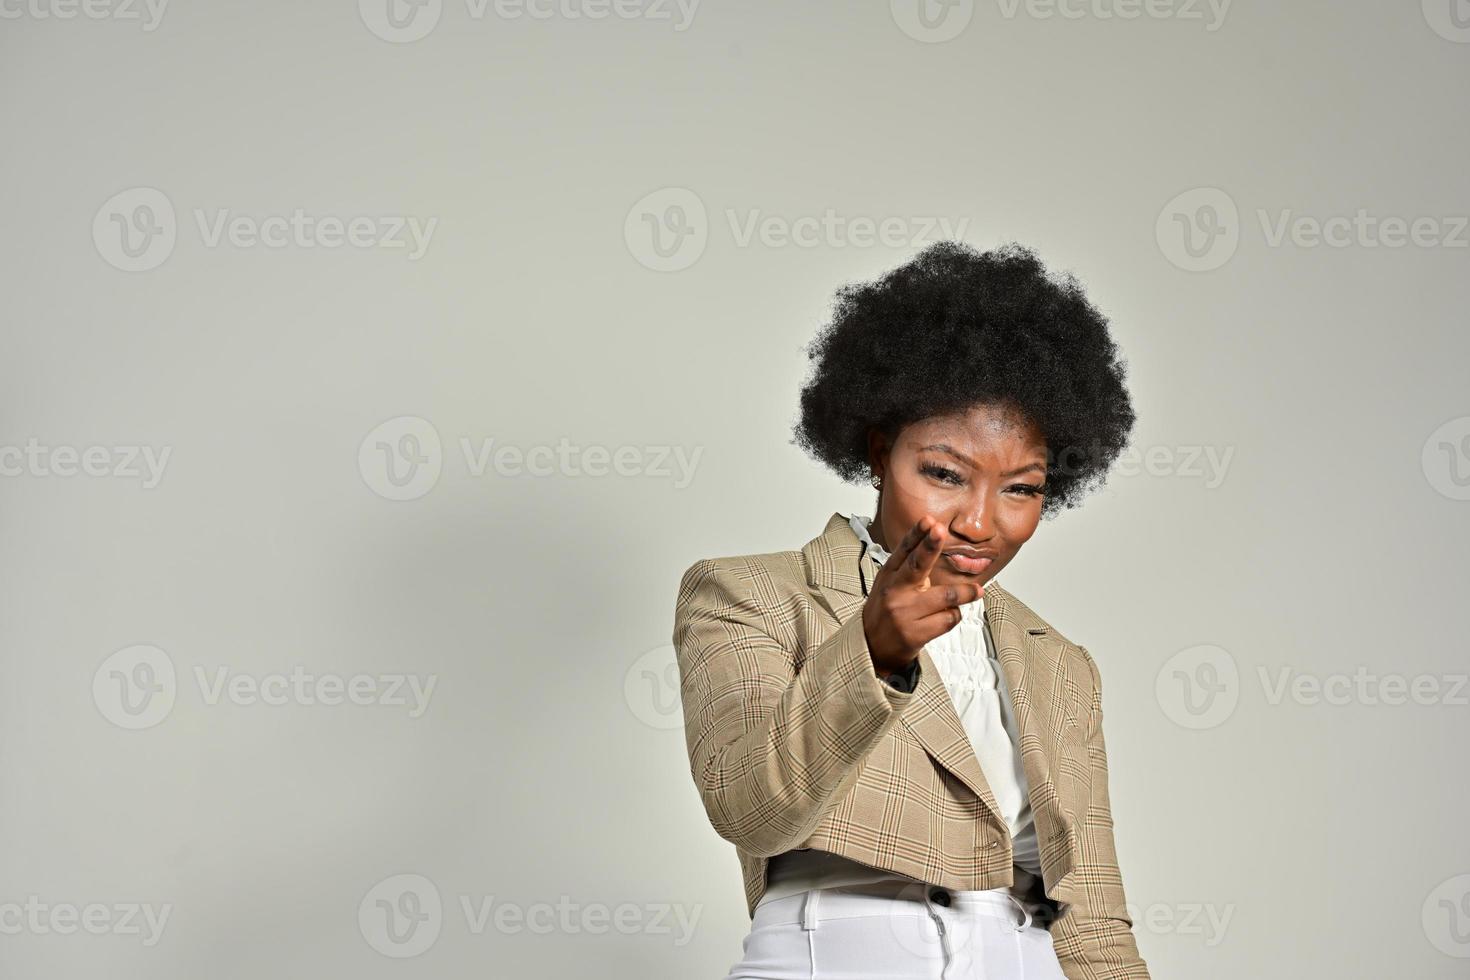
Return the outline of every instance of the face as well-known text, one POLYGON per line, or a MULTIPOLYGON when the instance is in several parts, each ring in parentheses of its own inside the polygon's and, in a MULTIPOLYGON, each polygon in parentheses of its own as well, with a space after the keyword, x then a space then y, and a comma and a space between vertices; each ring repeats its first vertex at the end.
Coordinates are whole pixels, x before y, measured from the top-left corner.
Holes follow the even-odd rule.
POLYGON ((872 536, 890 552, 926 513, 948 532, 930 579, 933 585, 966 581, 984 584, 1004 568, 1036 530, 1040 520, 1046 471, 1046 445, 1033 423, 996 406, 980 405, 958 414, 933 417, 903 428, 891 446, 878 431, 869 432, 869 460, 874 472, 883 480, 872 536))

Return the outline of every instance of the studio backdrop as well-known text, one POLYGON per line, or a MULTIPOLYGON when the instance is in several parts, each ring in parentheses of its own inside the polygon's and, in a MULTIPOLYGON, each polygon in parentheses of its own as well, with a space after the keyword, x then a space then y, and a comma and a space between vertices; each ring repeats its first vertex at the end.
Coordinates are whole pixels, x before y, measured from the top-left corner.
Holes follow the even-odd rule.
POLYGON ((835 513, 872 515, 873 489, 842 481, 791 441, 807 354, 842 284, 871 280, 945 239, 986 250, 1017 241, 1084 285, 1119 345, 1138 422, 1103 487, 1043 524, 1002 581, 1094 659, 1103 677, 1112 815, 1134 934, 1154 976, 1450 980, 1470 973, 1470 840, 1465 836, 1470 709, 1464 617, 1470 525, 1470 174, 1470 14, 1462 0, 1385 4, 1227 0, 881 0, 871 3, 698 0, 198 0, 0 0, 0 339, 0 975, 19 978, 722 978, 749 928, 736 849, 713 830, 689 770, 672 627, 680 577, 699 559, 800 549, 835 513))

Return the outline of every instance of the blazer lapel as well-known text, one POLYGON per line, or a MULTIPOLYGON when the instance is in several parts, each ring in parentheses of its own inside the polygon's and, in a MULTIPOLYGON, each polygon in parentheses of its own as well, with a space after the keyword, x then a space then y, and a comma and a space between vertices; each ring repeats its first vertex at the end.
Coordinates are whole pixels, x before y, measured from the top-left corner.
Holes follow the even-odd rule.
MULTIPOLYGON (((1050 660, 1040 654, 1035 637, 1046 633, 1046 627, 1023 627, 1016 621, 1009 595, 993 580, 985 586, 986 618, 1011 697, 1020 734, 1020 749, 1038 831, 1044 845, 1062 831, 1053 807, 1039 804, 1054 797, 1047 758, 1055 746, 1056 729, 1049 699, 1029 693, 1052 689, 1048 678, 1036 674, 1049 669, 1050 660)), ((1001 813, 939 672, 926 648, 920 651, 921 670, 915 701, 906 708, 901 721, 937 760, 970 788, 997 817, 1001 813)), ((840 623, 859 612, 865 600, 864 585, 870 588, 881 564, 864 549, 845 516, 833 512, 822 534, 802 548, 812 588, 840 623)))
POLYGON ((1056 672, 1049 659, 1041 655, 1036 638, 1047 633, 1047 627, 1023 627, 1015 621, 1010 595, 993 582, 986 586, 986 619, 1011 699, 1019 732, 1019 747, 1038 835, 1043 847, 1064 829, 1056 821, 1063 820, 1054 807, 1042 804, 1054 795, 1049 760, 1056 747, 1059 728, 1049 698, 1036 696, 1035 692, 1052 690, 1051 675, 1056 672))

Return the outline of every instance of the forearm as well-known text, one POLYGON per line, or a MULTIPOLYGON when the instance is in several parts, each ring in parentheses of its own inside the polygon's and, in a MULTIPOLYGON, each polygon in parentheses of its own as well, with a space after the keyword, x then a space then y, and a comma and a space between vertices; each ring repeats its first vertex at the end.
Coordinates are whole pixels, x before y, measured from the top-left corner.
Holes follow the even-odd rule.
POLYGON ((1083 916, 1077 905, 1067 905, 1050 929, 1057 957, 1068 980, 1150 980, 1150 975, 1137 947, 1130 920, 1125 916, 1083 916))
POLYGON ((789 666, 791 654, 730 615, 741 613, 738 595, 718 605, 719 615, 683 610, 676 616, 675 640, 679 658, 692 774, 715 832, 750 853, 769 856, 790 850, 811 834, 832 803, 847 792, 872 748, 899 719, 902 707, 916 697, 882 682, 871 660, 861 615, 854 615, 805 658, 798 672, 789 666), (784 664, 788 672, 783 688, 776 690, 784 664))

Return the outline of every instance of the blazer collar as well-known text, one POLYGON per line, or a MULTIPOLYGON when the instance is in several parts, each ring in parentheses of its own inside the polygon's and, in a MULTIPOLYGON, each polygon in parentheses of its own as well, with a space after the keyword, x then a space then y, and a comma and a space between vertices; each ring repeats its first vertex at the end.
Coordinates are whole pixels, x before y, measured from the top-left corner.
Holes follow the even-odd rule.
MULTIPOLYGON (((985 587, 985 618, 1010 692, 1023 743, 1054 747, 1068 719, 1059 714, 1062 709, 1040 693, 1057 689, 1056 657, 1041 646, 1048 642, 1049 627, 992 579, 985 587)), ((846 516, 834 511, 821 534, 801 548, 811 589, 841 623, 859 613, 880 565, 857 537, 846 516)), ((915 702, 907 707, 902 720, 933 756, 953 772, 996 813, 1000 812, 939 671, 925 648, 920 651, 921 672, 915 702)), ((1047 751, 1022 751, 1044 861, 1050 872, 1068 831, 1069 816, 1057 808, 1047 751)))

